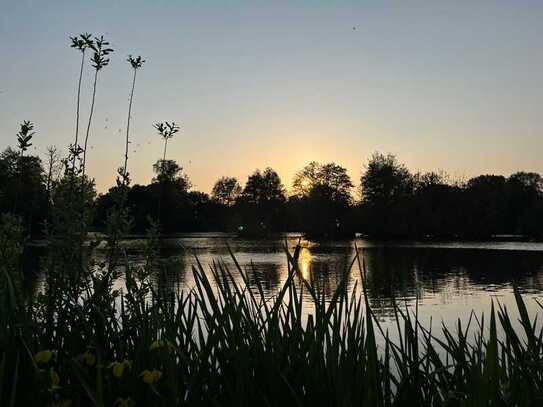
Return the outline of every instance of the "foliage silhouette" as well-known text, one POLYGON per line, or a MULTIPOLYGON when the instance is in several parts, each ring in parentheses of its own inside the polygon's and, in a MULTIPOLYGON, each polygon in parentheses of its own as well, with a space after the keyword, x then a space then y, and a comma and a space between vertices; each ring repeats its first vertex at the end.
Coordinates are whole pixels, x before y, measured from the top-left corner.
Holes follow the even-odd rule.
POLYGON ((334 163, 322 164, 311 162, 295 175, 293 182, 293 189, 294 195, 289 202, 291 210, 297 214, 292 219, 298 219, 300 223, 299 228, 303 228, 310 236, 323 237, 339 237, 345 235, 352 235, 354 229, 349 226, 349 213, 352 200, 351 196, 352 182, 346 169, 334 163))
POLYGON ((155 123, 154 126, 163 140, 164 144, 163 154, 162 161, 166 161, 167 144, 170 139, 178 132, 179 132, 180 128, 175 122, 167 122, 163 122, 155 123))
POLYGON ((34 124, 29 121, 24 121, 20 126, 20 130, 17 134, 18 145, 21 157, 25 154, 23 153, 28 150, 28 148, 32 146, 31 140, 35 133, 35 132, 31 131, 34 129, 34 124))
POLYGON ((240 217, 240 227, 239 231, 245 234, 254 234, 258 235, 265 234, 272 232, 280 231, 286 199, 285 189, 277 172, 268 167, 263 171, 257 170, 249 176, 247 181, 238 199, 238 205, 240 217))
POLYGON ((236 201, 239 197, 242 191, 242 189, 239 183, 236 178, 232 177, 222 177, 218 180, 217 180, 213 187, 211 195, 214 200, 221 204, 226 206, 230 206, 234 205, 236 201))
POLYGON ((42 167, 41 161, 38 157, 27 155, 21 157, 21 153, 9 148, 0 153, 0 214, 6 214, 10 213, 21 216, 25 230, 28 234, 37 235, 41 230, 41 225, 47 215, 47 202, 46 181, 42 167))

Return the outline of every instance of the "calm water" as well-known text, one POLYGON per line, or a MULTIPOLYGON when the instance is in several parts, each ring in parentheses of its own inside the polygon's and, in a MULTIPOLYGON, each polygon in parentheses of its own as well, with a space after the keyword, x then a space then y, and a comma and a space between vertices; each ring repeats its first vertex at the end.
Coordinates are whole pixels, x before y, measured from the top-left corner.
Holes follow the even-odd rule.
MULTIPOLYGON (((503 242, 390 242, 382 243, 360 239, 338 241, 314 242, 301 239, 303 248, 298 265, 304 277, 330 297, 340 282, 344 272, 355 256, 355 244, 359 249, 367 270, 366 287, 372 308, 385 328, 390 328, 392 340, 396 335, 392 309, 393 299, 413 312, 418 299, 418 311, 421 323, 426 326, 438 327, 442 322, 451 328, 459 318, 466 323, 472 310, 478 315, 489 312, 492 299, 506 305, 513 317, 517 315, 512 286, 516 284, 523 294, 531 318, 541 311, 536 299, 543 303, 543 243, 503 242)), ((259 278, 266 296, 274 297, 288 276, 286 256, 284 252, 285 241, 292 252, 299 239, 298 235, 288 235, 275 239, 244 239, 229 235, 213 233, 209 234, 189 234, 179 238, 164 240, 160 255, 160 264, 153 276, 157 289, 164 293, 194 288, 192 267, 196 265, 196 256, 207 271, 213 262, 222 261, 235 272, 234 264, 228 252, 229 244, 241 266, 255 271, 251 279, 255 289, 254 278, 259 278)), ((134 239, 123 242, 130 263, 134 266, 144 265, 145 239, 134 239)), ((355 265, 348 277, 349 288, 361 286, 360 271, 355 265)), ((37 256, 24 256, 31 270, 38 264, 37 256)), ((304 299, 306 315, 312 313, 311 300, 306 292, 304 299)), ((98 260, 106 254, 99 247, 95 253, 98 260)), ((122 288, 123 281, 117 283, 122 288)))
MULTIPOLYGON (((465 320, 473 309, 477 313, 488 312, 492 298, 514 310, 513 283, 517 284, 523 293, 532 316, 540 310, 534 299, 543 299, 543 243, 501 242, 458 243, 454 242, 408 242, 384 243, 372 242, 362 239, 340 241, 314 242, 302 240, 303 249, 300 259, 300 269, 306 279, 310 279, 328 295, 332 294, 339 283, 343 272, 355 255, 355 244, 359 247, 367 269, 367 288, 370 301, 375 311, 385 323, 391 317, 391 306, 393 299, 413 309, 418 297, 419 313, 422 321, 451 324, 459 317, 465 320)), ((195 255, 205 267, 215 261, 223 261, 234 270, 233 262, 228 253, 227 244, 231 247, 239 263, 244 267, 252 267, 264 287, 266 295, 273 296, 280 288, 287 276, 287 264, 284 249, 285 240, 292 249, 298 241, 298 235, 289 235, 275 239, 244 239, 222 234, 191 234, 179 238, 166 240, 160 254, 163 271, 154 275, 157 288, 166 292, 193 288, 192 266, 196 264, 195 255)), ((130 240, 125 243, 129 260, 134 265, 143 264, 145 240, 130 240)), ((360 285, 360 273, 356 266, 349 276, 349 286, 360 285)))

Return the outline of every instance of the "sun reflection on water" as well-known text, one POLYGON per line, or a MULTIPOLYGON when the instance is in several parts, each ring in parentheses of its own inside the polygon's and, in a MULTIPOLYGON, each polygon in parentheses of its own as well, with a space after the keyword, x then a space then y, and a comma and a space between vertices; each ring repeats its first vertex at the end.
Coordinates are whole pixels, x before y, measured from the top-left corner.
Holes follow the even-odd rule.
POLYGON ((309 248, 305 247, 301 249, 298 261, 298 266, 303 278, 307 281, 312 281, 311 269, 311 265, 313 258, 309 248))

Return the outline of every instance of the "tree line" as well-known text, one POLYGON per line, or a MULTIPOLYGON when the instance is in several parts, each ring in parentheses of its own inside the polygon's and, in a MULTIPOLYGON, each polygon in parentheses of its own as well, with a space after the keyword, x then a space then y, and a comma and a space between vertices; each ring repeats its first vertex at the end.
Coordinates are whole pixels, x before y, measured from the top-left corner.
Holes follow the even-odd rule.
MULTIPOLYGON (((444 172, 412 173, 392 155, 375 153, 367 162, 358 185, 354 185, 345 168, 337 164, 311 162, 294 175, 289 194, 277 172, 271 168, 253 171, 243 185, 236 178, 225 176, 217 180, 210 194, 194 190, 188 176, 179 164, 165 156, 153 165, 154 177, 148 185, 118 183, 105 193, 97 195, 91 182, 88 191, 88 200, 92 202, 91 221, 94 229, 100 231, 105 229, 118 192, 124 190, 130 221, 130 230, 134 233, 144 233, 155 218, 165 234, 201 231, 226 231, 249 235, 260 235, 288 231, 298 231, 314 237, 335 237, 350 236, 357 232, 376 238, 487 238, 497 235, 520 235, 532 238, 541 238, 543 227, 543 179, 538 173, 518 172, 507 177, 499 175, 480 175, 463 182, 451 180, 444 172)), ((62 164, 55 149, 49 148, 45 160, 7 147, 0 155, 0 212, 16 213, 23 219, 30 234, 38 235, 43 232, 55 204, 62 196, 62 164)))

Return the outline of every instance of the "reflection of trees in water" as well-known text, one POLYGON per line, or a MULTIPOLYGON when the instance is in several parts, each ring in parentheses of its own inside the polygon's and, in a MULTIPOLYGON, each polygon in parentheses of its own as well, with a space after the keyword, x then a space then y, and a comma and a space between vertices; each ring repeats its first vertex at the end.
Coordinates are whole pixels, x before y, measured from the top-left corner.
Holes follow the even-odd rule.
POLYGON ((413 268, 413 262, 411 258, 397 256, 386 248, 379 248, 375 250, 364 250, 363 253, 367 273, 366 275, 365 286, 371 298, 393 298, 414 296, 418 275, 413 268))
POLYGON ((363 254, 367 269, 366 285, 371 302, 375 309, 392 306, 393 299, 412 301, 418 297, 423 298, 439 294, 445 303, 450 295, 470 294, 476 291, 491 289, 517 283, 525 290, 541 290, 543 286, 543 254, 536 252, 522 252, 464 249, 454 249, 381 247, 365 249, 363 254))
MULTIPOLYGON (((370 302, 376 313, 389 312, 395 298, 400 305, 406 301, 412 305, 417 296, 424 301, 445 304, 457 297, 508 287, 515 281, 523 292, 531 293, 543 291, 543 256, 541 252, 409 247, 389 247, 364 248, 361 252, 367 271, 365 284, 368 291, 370 302)), ((304 249, 300 252, 299 265, 301 276, 312 284, 315 289, 330 298, 341 282, 343 274, 355 256, 354 246, 348 242, 331 242, 315 243, 303 241, 304 249)), ((287 257, 276 255, 283 251, 284 241, 234 239, 229 243, 234 252, 246 254, 239 260, 248 277, 251 289, 257 290, 257 279, 268 297, 278 292, 287 276, 287 257), (255 263, 249 264, 254 257, 255 263)), ((154 289, 167 298, 193 286, 191 267, 195 261, 192 247, 186 250, 170 245, 170 248, 162 248, 152 269, 154 289)), ((206 239, 193 244, 207 274, 211 263, 215 259, 224 258, 237 281, 241 284, 241 279, 224 245, 206 239), (196 250, 201 246, 205 246, 206 250, 196 250)), ((25 250, 25 283, 29 291, 35 292, 39 278, 35 278, 36 272, 41 269, 39 259, 47 250, 25 250)), ((125 247, 128 260, 134 267, 143 266, 145 257, 142 242, 128 242, 125 247)), ((360 283, 360 272, 356 263, 349 276, 347 284, 349 291, 357 281, 359 293, 362 287, 360 283)), ((96 250, 93 258, 97 261, 104 261, 104 250, 96 250)), ((121 274, 120 285, 122 281, 123 269, 121 274)))
POLYGON ((273 263, 268 263, 254 264, 254 263, 245 267, 246 273, 248 276, 249 284, 256 289, 257 283, 256 278, 260 283, 265 293, 274 293, 279 291, 281 282, 281 265, 273 263))
POLYGON ((31 298, 31 294, 36 292, 38 288, 42 271, 44 268, 44 263, 46 260, 46 256, 47 252, 46 248, 37 246, 26 246, 23 251, 22 262, 23 277, 22 281, 24 290, 31 298))
POLYGON ((319 293, 323 293, 328 298, 332 296, 340 284, 344 275, 348 270, 348 268, 355 254, 353 246, 348 245, 339 247, 318 247, 319 254, 312 254, 317 251, 317 248, 306 247, 301 250, 298 265, 301 275, 299 277, 303 278, 310 283, 313 288, 319 293))
POLYGON ((167 301, 172 301, 181 290, 185 279, 186 267, 186 254, 183 249, 176 255, 172 255, 172 249, 160 250, 157 260, 153 262, 151 270, 152 281, 154 285, 154 289, 161 297, 167 301))

